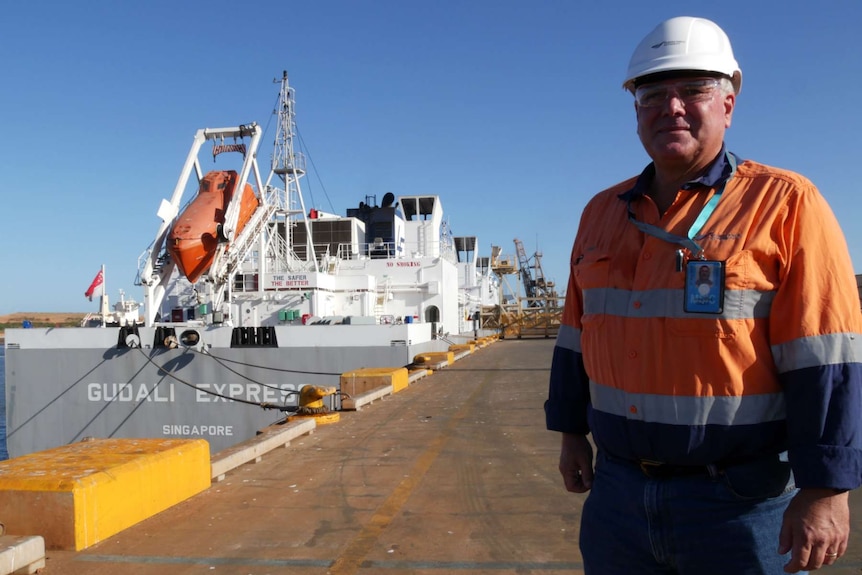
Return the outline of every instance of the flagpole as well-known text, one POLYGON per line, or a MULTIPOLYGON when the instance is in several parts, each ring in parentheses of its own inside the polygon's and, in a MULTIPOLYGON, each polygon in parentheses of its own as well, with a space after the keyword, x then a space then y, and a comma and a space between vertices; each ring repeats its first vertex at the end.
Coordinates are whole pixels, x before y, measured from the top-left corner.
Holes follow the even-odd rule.
POLYGON ((106 327, 106 318, 108 310, 107 299, 107 290, 105 278, 105 268, 104 263, 101 267, 102 281, 102 292, 100 298, 100 305, 101 327, 106 327))

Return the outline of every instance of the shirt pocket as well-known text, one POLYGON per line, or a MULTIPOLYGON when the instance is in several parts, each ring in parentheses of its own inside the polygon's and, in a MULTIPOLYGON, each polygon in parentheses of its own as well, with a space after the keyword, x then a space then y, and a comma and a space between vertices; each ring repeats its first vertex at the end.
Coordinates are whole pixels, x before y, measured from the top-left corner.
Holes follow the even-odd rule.
POLYGON ((574 267, 575 281, 582 294, 583 310, 581 321, 584 328, 599 326, 604 320, 605 315, 608 310, 610 289, 609 283, 611 259, 607 252, 592 250, 584 253, 574 267))
POLYGON ((667 330, 673 336, 725 339, 734 338, 744 328, 746 313, 740 306, 744 304, 743 291, 750 287, 753 264, 751 251, 742 251, 731 256, 725 263, 724 299, 723 310, 720 314, 686 313, 683 309, 684 289, 680 293, 678 306, 667 320, 667 330))

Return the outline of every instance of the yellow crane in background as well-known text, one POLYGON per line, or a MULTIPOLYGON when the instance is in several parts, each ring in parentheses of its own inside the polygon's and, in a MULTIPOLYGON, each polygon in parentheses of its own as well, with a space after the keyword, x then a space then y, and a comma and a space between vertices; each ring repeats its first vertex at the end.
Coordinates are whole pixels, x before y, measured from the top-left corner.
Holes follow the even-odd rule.
POLYGON ((510 255, 503 255, 500 247, 492 245, 491 263, 492 271, 501 279, 501 300, 499 305, 482 310, 482 324, 484 328, 499 329, 502 337, 543 337, 547 338, 556 337, 560 325, 564 296, 557 294, 554 282, 546 280, 541 264, 542 254, 538 251, 528 258, 521 240, 514 238, 517 261, 510 255), (520 280, 513 288, 508 279, 516 274, 520 280))

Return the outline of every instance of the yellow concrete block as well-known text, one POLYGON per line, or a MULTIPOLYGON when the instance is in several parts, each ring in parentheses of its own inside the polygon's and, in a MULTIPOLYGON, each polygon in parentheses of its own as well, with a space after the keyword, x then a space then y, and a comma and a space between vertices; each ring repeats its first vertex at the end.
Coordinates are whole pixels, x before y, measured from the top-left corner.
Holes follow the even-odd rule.
POLYGON ((316 425, 322 425, 340 422, 340 412, 328 412, 330 413, 306 414, 295 414, 291 415, 287 418, 289 422, 299 421, 305 419, 311 419, 315 421, 316 425))
POLYGON ((449 351, 456 354, 464 352, 474 353, 475 349, 475 345, 471 343, 465 344, 455 344, 449 346, 449 351))
POLYGON ((352 396, 359 395, 383 386, 391 385, 393 393, 400 391, 408 386, 408 370, 404 367, 385 367, 381 368, 363 368, 344 373, 340 377, 340 390, 352 396))
POLYGON ((208 443, 201 439, 99 439, 64 446, 0 462, 0 506, 8 535, 42 535, 48 549, 81 550, 107 538, 210 487, 210 456, 208 443))
POLYGON ((443 352, 430 352, 422 354, 428 358, 426 365, 437 365, 441 363, 445 363, 445 365, 450 365, 454 363, 454 352, 450 351, 443 352))

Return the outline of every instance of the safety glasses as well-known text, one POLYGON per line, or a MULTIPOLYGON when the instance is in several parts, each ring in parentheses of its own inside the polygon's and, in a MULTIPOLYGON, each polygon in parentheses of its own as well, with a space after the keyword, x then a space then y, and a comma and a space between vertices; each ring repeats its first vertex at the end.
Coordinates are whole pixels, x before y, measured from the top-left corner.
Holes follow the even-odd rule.
POLYGON ((672 97, 676 97, 685 104, 691 104, 710 100, 720 85, 720 80, 715 78, 702 78, 668 82, 664 82, 652 84, 647 84, 637 87, 635 91, 635 99, 639 108, 649 108, 662 106, 672 97))

